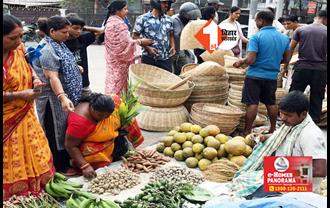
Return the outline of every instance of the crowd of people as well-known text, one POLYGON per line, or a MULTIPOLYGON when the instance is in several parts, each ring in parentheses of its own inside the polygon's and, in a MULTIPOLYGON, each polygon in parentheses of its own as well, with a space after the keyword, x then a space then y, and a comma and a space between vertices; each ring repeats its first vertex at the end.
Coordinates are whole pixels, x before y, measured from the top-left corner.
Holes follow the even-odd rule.
MULTIPOLYGON (((234 181, 240 183, 237 187, 247 187, 252 184, 246 184, 250 176, 243 173, 248 170, 259 171, 262 167, 260 159, 265 154, 304 156, 313 156, 313 166, 315 170, 315 177, 325 177, 326 149, 322 133, 315 123, 320 122, 321 109, 326 87, 327 65, 327 11, 320 11, 312 24, 306 25, 299 24, 297 17, 291 16, 283 20, 283 25, 274 19, 274 12, 272 8, 257 12, 255 19, 256 26, 255 33, 250 38, 244 37, 238 19, 240 15, 240 7, 231 7, 227 19, 219 19, 218 10, 224 4, 217 0, 208 0, 208 4, 200 10, 196 4, 189 2, 182 4, 178 14, 171 16, 167 15, 171 8, 172 0, 151 0, 151 10, 137 18, 131 33, 131 24, 127 21, 128 3, 124 0, 114 0, 108 7, 108 13, 104 23, 104 29, 86 26, 84 20, 74 13, 64 16, 55 16, 38 19, 38 33, 42 39, 39 44, 41 51, 33 50, 28 53, 21 41, 23 32, 21 21, 13 15, 3 14, 3 127, 3 179, 4 200, 15 194, 39 193, 56 170, 67 175, 82 175, 88 178, 96 177, 95 170, 117 160, 128 151, 129 142, 136 148, 144 140, 136 120, 129 126, 121 126, 118 109, 121 103, 120 94, 128 85, 128 68, 138 57, 142 63, 153 65, 175 74, 180 74, 182 66, 188 63, 202 63, 201 55, 206 49, 180 50, 180 36, 183 29, 189 22, 197 19, 212 20, 218 24, 228 23, 237 28, 237 42, 232 51, 239 59, 232 67, 240 67, 244 64, 248 65, 242 95, 242 103, 246 104, 246 123, 243 135, 250 135, 260 101, 266 105, 271 126, 264 139, 266 144, 275 145, 275 149, 264 151, 255 151, 234 181), (93 43, 97 38, 104 39, 106 70, 104 95, 90 91, 89 73, 94 70, 88 67, 87 47, 93 43), (279 111, 275 102, 278 76, 285 76, 290 68, 289 61, 294 53, 299 53, 299 59, 292 69, 294 71, 289 95, 280 102, 279 111), (247 55, 242 58, 242 43, 247 44, 247 55), (311 87, 309 99, 303 94, 307 85, 311 87), (278 130, 275 129, 278 115, 283 124, 278 130)), ((256 180, 252 187, 260 188, 260 180, 256 180)), ((253 193, 257 189, 249 189, 245 196, 253 193)))

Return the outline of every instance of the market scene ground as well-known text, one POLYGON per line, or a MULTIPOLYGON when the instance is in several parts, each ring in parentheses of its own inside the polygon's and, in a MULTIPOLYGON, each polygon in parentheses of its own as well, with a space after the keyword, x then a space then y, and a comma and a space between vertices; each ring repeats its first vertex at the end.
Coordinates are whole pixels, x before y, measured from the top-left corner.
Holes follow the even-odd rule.
MULTIPOLYGON (((250 16, 247 24, 239 17, 245 13, 242 2, 224 3, 218 0, 208 0, 203 3, 182 2, 178 7, 175 1, 151 0, 148 8, 137 17, 129 16, 132 4, 124 0, 113 0, 106 7, 106 15, 101 24, 94 24, 69 10, 61 10, 61 15, 48 15, 38 18, 36 26, 25 26, 25 16, 7 2, 3 5, 12 12, 3 15, 3 129, 3 199, 5 208, 42 207, 93 208, 208 208, 273 207, 322 208, 327 206, 327 15, 323 4, 308 3, 306 7, 307 17, 303 18, 301 8, 298 16, 294 11, 294 6, 280 1, 275 4, 285 12, 280 12, 268 1, 261 7, 252 1, 248 3, 250 16)), ((63 7, 74 8, 73 4, 65 3, 63 7)))

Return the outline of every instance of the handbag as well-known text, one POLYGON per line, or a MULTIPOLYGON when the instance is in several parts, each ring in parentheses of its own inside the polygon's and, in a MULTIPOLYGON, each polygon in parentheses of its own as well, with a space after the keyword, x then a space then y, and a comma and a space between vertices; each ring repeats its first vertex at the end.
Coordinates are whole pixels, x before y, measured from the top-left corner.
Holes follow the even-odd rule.
MULTIPOLYGON (((239 39, 237 43, 232 49, 231 49, 235 56, 239 56, 241 51, 239 45, 239 39)), ((237 24, 235 21, 235 24, 237 28, 237 32, 239 33, 239 29, 237 24)))

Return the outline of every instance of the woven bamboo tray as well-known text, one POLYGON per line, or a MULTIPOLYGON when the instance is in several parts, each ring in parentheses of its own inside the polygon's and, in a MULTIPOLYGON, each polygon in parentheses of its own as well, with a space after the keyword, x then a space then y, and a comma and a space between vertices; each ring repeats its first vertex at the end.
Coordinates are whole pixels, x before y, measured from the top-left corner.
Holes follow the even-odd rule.
POLYGON ((141 104, 153 107, 172 107, 177 106, 182 104, 188 99, 191 94, 193 90, 195 85, 193 82, 189 81, 188 82, 189 89, 163 90, 161 90, 139 86, 137 87, 135 92, 134 93, 139 99, 139 101, 141 104))
POLYGON ((136 118, 139 125, 141 129, 160 132, 169 131, 175 126, 177 126, 183 123, 188 121, 189 115, 189 114, 186 108, 182 105, 179 106, 170 108, 164 108, 150 107, 150 109, 149 110, 145 112, 141 112, 136 118))
POLYGON ((242 92, 244 83, 244 81, 234 81, 230 83, 230 88, 234 90, 242 92))
MULTIPOLYGON (((140 83, 140 86, 145 87, 156 89, 165 89, 170 86, 179 82, 182 80, 180 77, 173 74, 165 70, 151 65, 145 64, 131 64, 129 67, 129 76, 130 82, 131 80, 133 84, 140 83)), ((189 87, 188 83, 183 85, 177 88, 178 89, 188 89, 189 87)))

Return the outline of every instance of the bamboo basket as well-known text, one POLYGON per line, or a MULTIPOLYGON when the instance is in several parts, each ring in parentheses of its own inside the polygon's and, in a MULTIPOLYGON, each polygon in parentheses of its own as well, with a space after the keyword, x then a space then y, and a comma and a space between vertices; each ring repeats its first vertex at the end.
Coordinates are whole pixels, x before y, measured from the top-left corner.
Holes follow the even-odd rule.
MULTIPOLYGON (((267 118, 266 116, 261 114, 257 114, 255 121, 253 123, 253 127, 255 127, 262 126, 266 124, 267 118)), ((245 118, 243 115, 240 120, 240 123, 237 128, 238 130, 243 131, 245 127, 245 118)))
POLYGON ((236 128, 239 124, 240 118, 241 117, 243 113, 239 108, 217 104, 207 103, 196 103, 192 105, 190 116, 190 120, 197 124, 202 124, 202 126, 209 125, 213 124, 214 125, 218 126, 223 133, 227 134, 231 134, 236 128))
POLYGON ((189 114, 186 108, 182 105, 179 106, 170 108, 164 108, 150 107, 150 109, 149 110, 145 112, 141 112, 136 118, 140 128, 145 130, 152 131, 162 132, 169 131, 175 126, 181 125, 182 123, 187 122, 189 118, 189 114))
POLYGON ((218 63, 223 66, 225 65, 225 60, 224 56, 226 55, 230 56, 234 56, 233 52, 230 50, 226 50, 218 49, 210 53, 210 52, 206 50, 205 52, 201 54, 201 59, 202 57, 203 61, 213 61, 218 63))
MULTIPOLYGON (((234 56, 224 55, 224 63, 225 61, 224 66, 227 67, 233 67, 233 64, 240 59, 234 56)), ((240 67, 244 68, 246 68, 249 66, 245 64, 240 67)))
POLYGON ((195 86, 194 82, 188 81, 188 84, 189 88, 187 89, 165 90, 160 90, 141 86, 137 86, 136 90, 133 94, 138 97, 141 104, 153 107, 172 107, 180 105, 184 103, 190 96, 195 86))
POLYGON ((244 84, 244 81, 234 81, 230 83, 230 88, 236 91, 238 91, 242 92, 244 84))
POLYGON ((186 64, 182 67, 181 71, 181 75, 182 74, 194 68, 200 64, 193 63, 189 63, 187 64, 186 64))
POLYGON ((194 21, 190 21, 183 29, 180 36, 180 50, 190 49, 194 49, 199 48, 204 49, 204 46, 195 38, 195 34, 207 23, 207 20, 192 20, 194 21))
MULTIPOLYGON (((165 89, 172 85, 182 81, 182 78, 171 73, 165 70, 151 65, 145 64, 131 64, 129 67, 129 76, 130 82, 131 80, 133 84, 140 83, 140 86, 145 87, 156 89, 165 89)), ((189 89, 189 85, 187 83, 175 89, 189 89)))
POLYGON ((226 73, 226 69, 224 67, 217 63, 212 61, 207 61, 193 67, 194 66, 189 67, 189 70, 185 69, 185 72, 183 72, 179 75, 182 77, 187 77, 191 75, 193 76, 191 77, 204 76, 222 76, 226 73), (198 74, 197 76, 195 75, 198 74))

